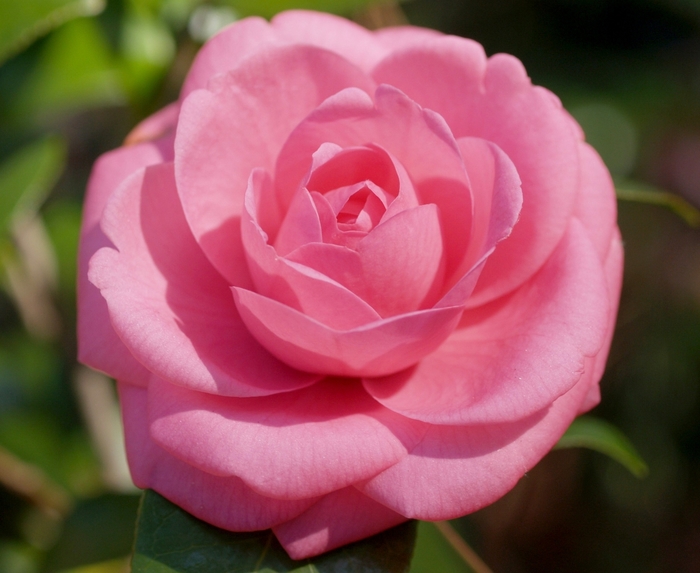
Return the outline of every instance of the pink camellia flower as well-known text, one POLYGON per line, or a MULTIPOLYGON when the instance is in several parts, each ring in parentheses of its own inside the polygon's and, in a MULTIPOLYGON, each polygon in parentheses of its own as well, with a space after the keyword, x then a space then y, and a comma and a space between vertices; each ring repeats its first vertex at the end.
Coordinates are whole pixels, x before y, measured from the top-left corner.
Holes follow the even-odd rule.
POLYGON ((201 519, 234 532, 271 528, 292 558, 308 557, 384 530, 409 518, 444 520, 470 513, 498 499, 549 451, 577 414, 594 406, 614 324, 621 283, 622 254, 612 182, 605 167, 553 93, 531 84, 519 60, 502 54, 487 58, 477 42, 411 27, 369 31, 330 15, 298 11, 281 13, 271 23, 252 17, 229 26, 203 47, 189 72, 179 100, 137 126, 125 146, 101 157, 93 170, 86 200, 80 252, 79 331, 81 361, 118 379, 132 476, 139 487, 152 488, 201 519))

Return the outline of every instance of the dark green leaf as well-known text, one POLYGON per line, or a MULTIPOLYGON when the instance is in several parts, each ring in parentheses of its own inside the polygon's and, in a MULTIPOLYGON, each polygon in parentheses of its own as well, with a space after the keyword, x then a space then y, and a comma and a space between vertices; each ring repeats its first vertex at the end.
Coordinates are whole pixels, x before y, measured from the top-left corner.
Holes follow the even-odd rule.
POLYGON ((598 451, 612 458, 624 466, 637 477, 644 477, 648 472, 648 466, 637 452, 632 444, 621 431, 611 424, 603 420, 588 416, 581 416, 574 421, 556 445, 555 449, 575 447, 583 447, 598 451))
POLYGON ((198 520, 153 491, 148 490, 143 495, 137 529, 134 555, 132 562, 132 573, 286 573, 396 573, 408 571, 416 535, 415 521, 406 523, 372 537, 338 549, 310 560, 292 561, 271 532, 233 533, 216 528, 198 520))
POLYGON ((39 207, 53 186, 64 167, 65 159, 65 146, 61 140, 55 137, 49 137, 23 148, 8 158, 0 167, 0 233, 4 233, 7 229, 13 215, 21 210, 31 210, 39 207))
POLYGON ((102 11, 106 4, 105 0, 25 0, 16 2, 6 1, 0 2, 0 63, 15 53, 20 51, 36 39, 72 19, 82 16, 95 15, 102 11))
POLYGON ((132 548, 134 524, 136 520, 139 496, 129 495, 107 494, 97 498, 81 502, 65 522, 59 539, 47 556, 43 569, 47 573, 127 556, 132 548))

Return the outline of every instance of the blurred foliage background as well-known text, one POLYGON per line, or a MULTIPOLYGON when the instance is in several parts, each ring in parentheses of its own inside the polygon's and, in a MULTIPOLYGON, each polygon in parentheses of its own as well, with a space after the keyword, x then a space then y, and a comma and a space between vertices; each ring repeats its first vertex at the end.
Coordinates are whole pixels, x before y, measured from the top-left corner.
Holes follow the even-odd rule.
MULTIPOLYGON (((477 39, 491 53, 508 52, 521 58, 534 82, 557 92, 605 160, 620 187, 620 221, 626 248, 625 284, 615 340, 602 388, 603 402, 593 413, 622 427, 650 466, 648 478, 639 481, 610 459, 590 451, 568 449, 552 452, 500 502, 452 524, 496 572, 700 572, 700 236, 697 215, 689 206, 700 204, 700 0, 410 0, 402 3, 341 0, 0 0, 0 573, 119 573, 127 571, 138 493, 130 483, 120 440, 119 417, 111 381, 75 364, 75 262, 82 196, 92 163, 99 154, 119 145, 136 122, 174 99, 198 46, 223 26, 249 13, 267 16, 289 7, 315 8, 347 15, 369 27, 411 23, 477 39)), ((469 571, 432 525, 422 523, 412 572, 469 571)))

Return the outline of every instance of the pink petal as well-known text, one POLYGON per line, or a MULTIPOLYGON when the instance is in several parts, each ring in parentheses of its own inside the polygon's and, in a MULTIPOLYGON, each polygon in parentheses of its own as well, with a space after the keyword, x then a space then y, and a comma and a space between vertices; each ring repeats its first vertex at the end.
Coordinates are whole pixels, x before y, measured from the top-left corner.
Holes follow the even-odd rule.
POLYGON ((368 537, 404 522, 406 518, 369 498, 352 486, 328 494, 299 516, 274 528, 274 533, 292 559, 306 559, 338 547, 368 537))
MULTIPOLYGON (((310 267, 295 263, 292 259, 279 257, 274 248, 266 243, 266 235, 257 222, 257 208, 260 203, 257 199, 263 192, 264 186, 272 186, 266 173, 256 170, 251 177, 249 190, 245 200, 245 210, 242 216, 242 239, 248 261, 248 265, 257 291, 262 296, 269 297, 298 310, 332 328, 346 329, 378 320, 380 316, 365 302, 345 287, 310 267)), ((314 237, 312 225, 316 224, 316 234, 320 235, 317 218, 313 221, 315 211, 312 202, 305 211, 294 209, 292 215, 305 212, 308 216, 305 224, 302 220, 300 224, 306 226, 310 239, 314 237)), ((298 204, 303 201, 304 194, 300 194, 298 204)))
POLYGON ((609 297, 611 305, 611 311, 609 319, 608 330, 606 338, 602 348, 595 357, 595 365, 593 377, 596 382, 599 381, 603 374, 616 324, 617 314, 622 286, 624 262, 624 254, 622 242, 619 229, 615 229, 608 250, 604 266, 609 297))
POLYGON ((199 90, 190 94, 183 102, 176 138, 175 170, 178 188, 187 219, 197 240, 209 259, 231 284, 250 286, 240 236, 240 215, 249 176, 254 168, 261 168, 271 172, 280 149, 291 131, 303 118, 329 96, 351 85, 373 91, 373 83, 352 64, 331 52, 308 46, 267 46, 241 62, 233 71, 218 77, 211 87, 214 91, 199 90))
POLYGON ((505 424, 462 426, 431 426, 422 442, 403 460, 377 476, 359 488, 362 492, 397 512, 408 517, 426 520, 438 520, 451 519, 477 510, 497 500, 513 487, 521 477, 549 451, 573 420, 590 386, 590 372, 585 372, 574 387, 554 402, 551 407, 521 420, 505 424))
POLYGON ((358 381, 328 379, 303 390, 259 398, 230 398, 195 392, 155 379, 149 387, 149 412, 153 439, 173 455, 206 472, 224 476, 236 475, 261 495, 283 499, 301 499, 321 495, 373 476, 402 459, 422 438, 426 426, 397 415, 380 406, 365 393, 358 381))
MULTIPOLYGON (((301 189, 295 196, 286 214, 275 239, 274 246, 276 253, 280 256, 285 256, 298 247, 311 243, 321 243, 323 239, 322 229, 315 203, 307 189, 301 189)), ((257 192, 258 197, 263 195, 262 187, 268 185, 272 188, 272 183, 269 176, 265 173, 266 181, 257 183, 259 188, 257 192)), ((255 219, 259 219, 259 212, 264 209, 264 202, 258 199, 255 219)), ((250 180, 252 184, 254 179, 260 179, 263 175, 256 175, 262 172, 256 171, 250 180)))
POLYGON ((435 350, 453 331, 462 313, 462 307, 449 307, 415 312, 375 322, 348 330, 334 330, 290 307, 251 291, 233 287, 237 307, 243 320, 251 333, 263 346, 282 361, 297 369, 321 374, 345 376, 381 376, 401 370, 415 363, 435 350))
POLYGON ((609 172, 597 152, 588 144, 581 142, 579 148, 581 161, 580 184, 575 214, 579 220, 583 223, 601 258, 605 257, 616 229, 617 211, 617 205, 613 181, 609 172))
POLYGON ((121 380, 145 385, 149 375, 143 366, 137 362, 125 347, 112 328, 106 303, 99 291, 88 279, 88 262, 96 251, 111 244, 100 228, 99 223, 105 204, 123 180, 146 165, 155 164, 164 160, 164 154, 157 144, 150 143, 136 145, 117 149, 100 157, 95 164, 88 185, 84 208, 78 259, 78 357, 81 362, 121 380))
POLYGON ((443 238, 439 212, 436 205, 430 204, 406 210, 383 222, 358 243, 357 250, 360 259, 364 286, 363 298, 383 317, 392 316, 428 307, 442 287, 444 277, 443 238))
POLYGON ((315 502, 315 498, 300 500, 281 500, 264 497, 250 489, 237 476, 225 477, 212 475, 184 462, 168 453, 153 442, 148 430, 147 391, 119 383, 119 391, 125 430, 127 456, 133 480, 138 487, 153 489, 193 515, 218 527, 234 531, 249 531, 266 529, 295 517, 315 502))
POLYGON ((457 144, 443 120, 436 113, 421 108, 399 91, 390 86, 383 85, 377 88, 375 95, 376 107, 366 93, 356 89, 343 90, 327 100, 312 113, 292 132, 280 153, 275 173, 275 181, 281 205, 285 208, 309 171, 312 155, 322 143, 332 142, 344 148, 362 146, 369 142, 384 149, 404 167, 422 199, 422 189, 442 185, 463 186, 462 192, 468 196, 468 180, 457 144))
POLYGON ((276 35, 264 19, 255 17, 251 17, 235 22, 221 31, 203 45, 192 64, 185 80, 181 91, 180 100, 184 100, 190 93, 198 89, 206 88, 209 80, 217 75, 231 70, 238 66, 242 60, 271 44, 276 44, 280 42, 276 35))
POLYGON ((537 412, 571 389, 581 377, 585 359, 598 353, 608 332, 610 305, 603 269, 592 245, 580 223, 573 219, 569 230, 553 255, 537 275, 506 300, 493 303, 492 307, 465 312, 461 325, 437 351, 426 357, 412 369, 384 379, 366 379, 363 384, 369 393, 388 408, 407 416, 434 424, 490 424, 515 421, 537 412))
POLYGON ((513 57, 500 54, 486 60, 483 50, 476 42, 453 37, 443 37, 395 52, 378 65, 372 75, 378 83, 388 83, 401 90, 422 106, 434 110, 444 118, 456 137, 478 137, 497 144, 513 162, 522 181, 523 203, 520 219, 511 236, 502 243, 488 262, 473 297, 472 304, 483 304, 511 291, 530 277, 543 265, 563 236, 574 208, 578 184, 578 142, 569 117, 561 109, 557 99, 544 89, 532 87, 520 62, 513 57))
POLYGON ((331 15, 318 12, 298 10, 291 10, 280 13, 273 18, 271 24, 277 36, 283 40, 295 43, 311 44, 334 52, 344 57, 367 73, 380 59, 384 57, 387 51, 375 38, 373 34, 364 28, 346 19, 331 15))
MULTIPOLYGON (((520 178, 514 165, 505 153, 493 143, 477 138, 460 138, 458 144, 469 176, 474 212, 472 229, 468 247, 464 252, 464 257, 454 276, 459 278, 496 245, 510 234, 518 219, 523 201, 520 178)), ((460 221, 452 216, 452 210, 443 210, 444 225, 453 236, 462 229, 453 227, 460 221)))
POLYGON ((89 278, 101 291, 106 300, 114 329, 134 356, 151 371, 175 383, 210 392, 243 396, 262 395, 299 388, 313 383, 316 378, 290 369, 272 358, 249 334, 240 319, 232 302, 228 285, 206 260, 191 235, 178 200, 173 174, 173 167, 170 163, 149 167, 130 177, 111 198, 102 219, 103 230, 118 250, 106 247, 97 252, 91 260, 89 278))

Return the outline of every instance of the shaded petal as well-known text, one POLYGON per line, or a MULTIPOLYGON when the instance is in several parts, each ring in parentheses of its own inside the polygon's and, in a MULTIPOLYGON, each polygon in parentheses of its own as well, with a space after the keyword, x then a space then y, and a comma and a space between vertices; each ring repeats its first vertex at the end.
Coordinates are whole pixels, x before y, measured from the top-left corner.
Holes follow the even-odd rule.
POLYGON ((477 510, 499 499, 549 451, 573 420, 590 387, 590 372, 586 372, 572 389, 554 402, 551 407, 519 421, 503 424, 464 426, 431 426, 420 444, 404 459, 357 489, 397 512, 408 517, 426 520, 442 520, 455 518, 477 510))
POLYGON ((375 35, 364 28, 344 18, 314 11, 290 10, 277 14, 273 19, 271 24, 277 36, 286 41, 297 43, 311 44, 337 53, 350 61, 367 73, 381 59, 385 56, 388 50, 379 42, 375 39, 375 35))
POLYGON ((245 396, 262 395, 296 389, 313 383, 316 378, 293 370, 278 362, 251 337, 240 319, 232 302, 228 285, 211 266, 195 242, 184 218, 175 188, 172 163, 149 167, 130 177, 112 197, 105 210, 102 221, 103 230, 118 250, 103 248, 91 259, 89 278, 101 291, 106 300, 115 330, 134 356, 151 371, 175 383, 208 392, 245 396))
POLYGON ((154 378, 149 387, 150 431, 156 442, 177 457, 211 474, 239 476, 250 487, 263 495, 283 499, 300 499, 321 495, 373 476, 402 459, 424 434, 427 425, 409 420, 385 409, 367 395, 358 381, 328 379, 300 391, 258 398, 232 398, 193 392, 154 378))
POLYGON ((369 498, 352 486, 328 494, 296 518, 274 527, 273 531, 278 539, 292 559, 303 559, 317 555, 346 544, 368 537, 404 522, 407 518, 369 498))
POLYGON ((595 356, 607 335, 611 306, 602 266, 581 224, 574 218, 569 230, 551 258, 535 277, 506 300, 493 303, 493 307, 464 312, 461 327, 452 334, 442 346, 410 370, 382 379, 366 379, 364 384, 369 393, 388 408, 407 416, 435 424, 466 424, 507 422, 521 419, 545 407, 574 386, 581 377, 586 357, 595 356))
POLYGON ((125 431, 127 455, 132 478, 138 487, 153 489, 193 515, 218 527, 234 531, 249 531, 266 529, 295 517, 314 503, 316 498, 301 500, 281 500, 264 497, 247 487, 241 479, 234 476, 224 477, 209 474, 172 456, 153 442, 148 430, 147 391, 119 383, 119 392, 125 431))
POLYGON ((375 88, 373 82, 348 61, 333 53, 310 46, 268 46, 241 62, 233 71, 218 77, 210 87, 215 91, 199 90, 191 93, 183 102, 177 131, 175 169, 178 188, 187 219, 198 242, 214 266, 234 285, 250 286, 240 235, 240 216, 249 176, 255 167, 271 172, 280 149, 294 127, 310 112, 329 96, 351 85, 371 91, 375 88))
POLYGON ((205 43, 198 52, 191 66, 183 85, 180 96, 182 102, 190 93, 198 89, 206 88, 210 79, 217 75, 231 70, 238 66, 242 60, 269 45, 281 42, 264 19, 257 17, 249 17, 231 24, 219 32, 205 43))
POLYGON ((335 330, 290 307, 251 291, 234 287, 234 297, 241 316, 252 335, 274 355, 287 364, 301 370, 323 374, 345 376, 380 376, 392 373, 410 366, 435 350, 453 331, 462 313, 462 307, 450 307, 420 311, 374 322, 363 326, 343 331, 335 330))
POLYGON ((77 282, 78 296, 78 357, 81 362, 123 381, 145 385, 149 376, 147 371, 129 352, 114 331, 110 320, 106 302, 98 290, 88 279, 88 262, 95 252, 112 244, 100 228, 99 224, 105 205, 113 193, 126 178, 146 165, 161 163, 164 159, 164 151, 155 143, 143 143, 138 145, 120 148, 102 155, 95 163, 88 185, 84 206, 78 258, 78 278, 77 282))
POLYGON ((569 116, 562 109, 556 97, 546 90, 532 86, 521 63, 515 58, 500 53, 487 61, 482 47, 473 41, 452 37, 442 37, 397 51, 380 63, 372 74, 378 83, 386 82, 401 90, 422 106, 434 110, 444 118, 457 138, 471 136, 494 142, 505 152, 515 165, 522 182, 523 206, 518 224, 509 238, 502 243, 488 262, 471 300, 472 305, 483 304, 511 291, 528 279, 543 265, 563 236, 574 208, 578 185, 578 141, 569 116))
MULTIPOLYGON (((345 287, 310 267, 299 264, 288 258, 279 257, 274 248, 266 243, 266 235, 257 222, 258 198, 262 195, 265 187, 271 185, 268 175, 260 170, 254 170, 250 180, 250 189, 246 195, 244 212, 242 218, 242 239, 249 267, 257 292, 298 310, 332 328, 348 329, 376 320, 380 317, 369 305, 345 287)), ((300 202, 305 195, 298 193, 297 197, 300 202)), ((313 230, 309 227, 308 232, 313 238, 313 230)), ((307 207, 314 211, 313 203, 307 207)))

